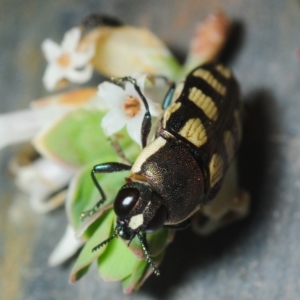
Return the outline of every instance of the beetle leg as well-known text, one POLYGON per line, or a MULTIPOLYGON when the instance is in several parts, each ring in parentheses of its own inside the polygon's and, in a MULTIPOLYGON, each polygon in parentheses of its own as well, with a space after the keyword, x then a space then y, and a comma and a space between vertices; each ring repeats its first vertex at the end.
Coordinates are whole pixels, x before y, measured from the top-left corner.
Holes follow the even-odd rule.
POLYGON ((144 117, 142 122, 141 135, 142 148, 145 148, 147 144, 148 135, 149 135, 151 128, 151 116, 148 103, 147 100, 141 91, 139 86, 137 84, 135 79, 131 77, 124 77, 120 78, 113 78, 112 81, 119 85, 125 82, 130 82, 134 87, 136 91, 139 95, 140 96, 145 108, 145 112, 144 117))
POLYGON ((148 249, 147 242, 145 235, 146 234, 141 235, 138 233, 137 232, 137 236, 140 242, 145 255, 146 256, 146 260, 149 264, 153 270, 155 275, 158 276, 160 275, 160 272, 156 266, 156 265, 153 259, 150 254, 148 249))
POLYGON ((167 93, 163 102, 162 107, 164 110, 168 108, 171 103, 175 90, 176 86, 174 82, 173 82, 170 87, 167 93))
POLYGON ((116 140, 118 139, 110 139, 110 141, 111 145, 120 158, 124 161, 123 162, 129 165, 132 165, 132 162, 129 161, 121 147, 120 143, 116 140))
POLYGON ((98 211, 101 205, 105 202, 106 198, 105 194, 98 181, 97 182, 96 173, 111 173, 116 172, 127 171, 131 169, 131 166, 129 165, 124 164, 115 162, 110 162, 106 163, 100 164, 94 166, 91 172, 91 176, 94 183, 96 187, 99 192, 101 197, 100 199, 93 208, 89 210, 82 213, 81 214, 81 220, 85 219, 86 217, 91 216, 98 211))

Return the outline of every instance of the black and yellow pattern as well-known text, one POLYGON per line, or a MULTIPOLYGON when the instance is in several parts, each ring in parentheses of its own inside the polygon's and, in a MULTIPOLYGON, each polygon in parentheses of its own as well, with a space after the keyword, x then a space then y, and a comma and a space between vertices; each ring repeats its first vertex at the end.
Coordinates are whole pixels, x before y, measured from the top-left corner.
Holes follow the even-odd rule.
MULTIPOLYGON (((187 76, 183 90, 181 94, 178 98, 166 111, 162 122, 164 124, 163 129, 185 142, 200 156, 205 152, 201 166, 207 166, 210 171, 210 177, 214 178, 214 173, 219 172, 218 167, 223 169, 222 174, 224 174, 229 164, 232 160, 238 147, 241 133, 240 114, 241 105, 238 86, 229 69, 220 64, 218 65, 208 65, 195 69, 187 76), (218 155, 218 163, 221 159, 224 163, 214 164, 214 155, 218 155), (169 116, 166 120, 165 116, 169 116)), ((211 180, 210 187, 213 187, 219 180, 211 180)))
POLYGON ((220 188, 227 169, 234 157, 241 139, 241 106, 239 88, 230 70, 222 65, 209 64, 197 68, 188 75, 185 81, 180 87, 180 92, 175 94, 173 103, 166 109, 156 133, 156 140, 145 148, 133 166, 131 178, 144 178, 150 185, 162 198, 162 203, 166 206, 169 213, 167 224, 177 224, 188 218, 205 203, 215 197, 220 188))

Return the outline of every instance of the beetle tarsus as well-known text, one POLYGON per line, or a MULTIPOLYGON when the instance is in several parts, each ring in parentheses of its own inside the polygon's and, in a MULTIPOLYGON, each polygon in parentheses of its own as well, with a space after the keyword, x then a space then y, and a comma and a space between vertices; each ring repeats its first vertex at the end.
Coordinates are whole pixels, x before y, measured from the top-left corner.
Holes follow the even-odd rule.
POLYGON ((121 164, 123 163, 111 162, 113 163, 109 163, 99 164, 94 166, 91 172, 91 175, 93 182, 100 194, 101 198, 93 208, 85 212, 82 212, 80 216, 81 220, 83 220, 87 217, 89 217, 96 213, 99 209, 101 205, 105 202, 106 198, 105 194, 98 181, 95 174, 98 173, 109 173, 123 171, 127 171, 131 169, 131 165, 121 164))
POLYGON ((160 272, 155 263, 148 250, 146 246, 145 239, 139 234, 137 234, 138 239, 139 239, 142 246, 142 248, 146 257, 146 260, 149 264, 153 270, 155 275, 158 276, 160 275, 160 272))
POLYGON ((141 135, 142 148, 145 148, 147 144, 148 137, 151 129, 152 120, 150 112, 148 103, 146 98, 141 91, 135 79, 131 77, 127 76, 128 77, 115 78, 111 78, 112 81, 118 85, 122 85, 125 82, 130 82, 134 87, 139 96, 140 96, 143 103, 145 107, 145 112, 142 124, 141 135))
POLYGON ((99 209, 102 204, 104 203, 105 199, 101 199, 93 208, 87 211, 81 213, 80 217, 82 221, 88 217, 90 217, 96 213, 99 209))

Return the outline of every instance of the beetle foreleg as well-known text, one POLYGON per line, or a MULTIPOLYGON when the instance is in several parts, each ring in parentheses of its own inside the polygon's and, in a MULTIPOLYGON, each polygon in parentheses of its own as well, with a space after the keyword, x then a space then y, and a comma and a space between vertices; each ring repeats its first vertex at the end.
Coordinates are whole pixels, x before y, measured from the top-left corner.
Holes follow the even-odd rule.
POLYGON ((137 232, 137 236, 140 241, 141 245, 146 257, 146 260, 150 265, 153 270, 155 275, 158 276, 160 275, 160 272, 156 266, 155 262, 154 261, 150 255, 148 248, 146 244, 146 240, 145 236, 143 236, 138 233, 137 232))
POLYGON ((130 77, 125 77, 121 78, 113 78, 112 81, 119 85, 125 82, 130 82, 134 87, 136 91, 139 95, 145 107, 145 112, 144 117, 142 123, 141 135, 142 149, 143 147, 144 149, 147 144, 147 140, 151 129, 151 116, 148 103, 147 100, 141 91, 134 78, 130 77))
POLYGON ((96 187, 100 194, 101 198, 96 204, 93 208, 85 212, 81 213, 81 220, 85 219, 86 217, 91 216, 98 211, 100 206, 105 202, 106 198, 105 194, 98 181, 95 174, 98 173, 111 173, 116 172, 127 171, 131 169, 131 166, 125 164, 114 162, 108 162, 110 163, 106 163, 95 165, 93 168, 91 172, 91 176, 94 183, 96 187))
POLYGON ((111 145, 120 158, 124 161, 123 162, 129 165, 129 164, 131 165, 132 164, 128 158, 126 156, 122 149, 120 143, 116 140, 118 139, 111 139, 110 141, 111 145))
POLYGON ((170 105, 172 101, 173 96, 175 91, 176 86, 174 82, 173 82, 170 87, 167 93, 163 102, 162 107, 164 110, 168 108, 170 105))

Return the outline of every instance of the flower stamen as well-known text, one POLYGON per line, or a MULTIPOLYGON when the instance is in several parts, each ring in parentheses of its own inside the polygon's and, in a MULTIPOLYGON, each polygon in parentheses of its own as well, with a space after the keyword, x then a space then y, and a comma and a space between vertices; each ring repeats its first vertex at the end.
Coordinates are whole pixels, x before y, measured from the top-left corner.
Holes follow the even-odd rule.
POLYGON ((57 63, 57 64, 64 68, 68 67, 69 65, 70 67, 71 59, 70 55, 66 54, 62 54, 59 58, 58 56, 57 63))
POLYGON ((132 96, 127 96, 125 101, 122 106, 125 112, 126 117, 131 118, 132 118, 141 112, 141 105, 140 101, 136 98, 132 96))

